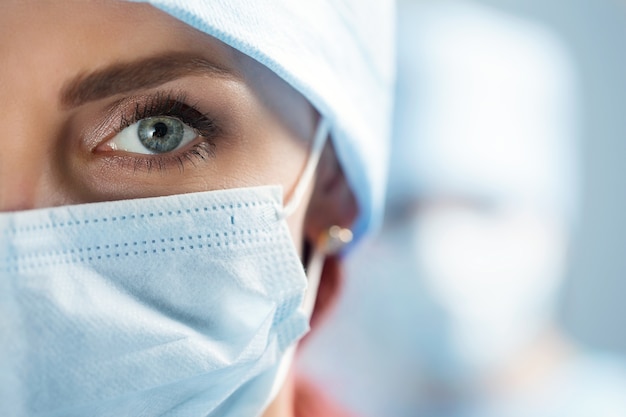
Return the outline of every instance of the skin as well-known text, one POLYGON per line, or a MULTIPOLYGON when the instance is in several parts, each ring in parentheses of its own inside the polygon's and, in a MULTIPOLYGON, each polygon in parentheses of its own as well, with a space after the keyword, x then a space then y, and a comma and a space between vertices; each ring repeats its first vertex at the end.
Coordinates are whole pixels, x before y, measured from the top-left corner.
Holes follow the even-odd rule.
MULTIPOLYGON (((145 4, 89 1, 72 2, 8 0, 0 6, 0 99, 0 121, 5 133, 0 139, 0 211, 5 212, 73 204, 272 184, 282 184, 287 201, 304 166, 319 116, 307 100, 265 67, 222 43, 145 4), (162 157, 119 149, 117 134, 134 115, 135 107, 146 108, 160 95, 182 101, 210 119, 217 128, 210 134, 202 158, 186 152, 205 140, 200 137, 162 157), (163 62, 176 63, 166 71, 162 67, 163 62), (129 81, 129 67, 133 72, 136 77, 129 81)), ((332 225, 349 226, 355 217, 356 206, 331 147, 327 145, 318 167, 316 180, 298 209, 288 220, 294 242, 301 252, 306 241, 314 248, 321 233, 332 225)), ((294 382, 291 376, 264 416, 291 416, 294 408, 294 382)), ((323 275, 320 292, 326 294, 335 293, 337 275, 334 267, 323 275)), ((329 296, 317 301, 316 314, 324 309, 329 296)))

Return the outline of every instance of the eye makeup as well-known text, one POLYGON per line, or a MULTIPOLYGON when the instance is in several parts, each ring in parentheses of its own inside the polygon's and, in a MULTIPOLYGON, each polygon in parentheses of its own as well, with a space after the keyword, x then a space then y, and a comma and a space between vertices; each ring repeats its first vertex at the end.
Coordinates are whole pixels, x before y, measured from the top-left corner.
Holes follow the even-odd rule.
POLYGON ((215 142, 220 130, 212 117, 198 109, 198 103, 191 104, 186 94, 181 92, 157 92, 151 95, 125 98, 112 106, 111 115, 111 124, 117 118, 118 127, 94 148, 93 153, 98 156, 112 158, 117 162, 121 162, 124 168, 132 168, 133 172, 140 171, 150 172, 154 170, 164 171, 175 166, 182 172, 187 164, 194 166, 214 156, 215 142), (179 120, 193 130, 198 135, 192 142, 182 148, 160 154, 156 154, 121 151, 117 150, 110 143, 120 132, 137 122, 154 117, 168 117, 179 120))

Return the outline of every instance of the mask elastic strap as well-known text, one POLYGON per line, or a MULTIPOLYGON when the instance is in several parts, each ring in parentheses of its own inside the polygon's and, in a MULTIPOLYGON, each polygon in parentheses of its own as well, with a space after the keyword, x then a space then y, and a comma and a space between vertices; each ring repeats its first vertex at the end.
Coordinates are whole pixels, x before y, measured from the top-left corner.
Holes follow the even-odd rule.
MULTIPOLYGON (((318 240, 318 244, 314 247, 312 255, 306 269, 307 279, 308 286, 301 307, 301 311, 310 319, 312 315, 321 279, 322 272, 326 256, 339 253, 343 247, 351 242, 353 237, 352 232, 348 229, 337 226, 332 226, 320 236, 318 240)), ((284 383, 292 363, 296 349, 296 344, 293 344, 285 353, 278 367, 275 379, 268 398, 268 404, 275 398, 282 387, 284 383)))
POLYGON ((311 148, 310 154, 303 172, 297 183, 291 198, 289 202, 284 207, 282 218, 286 218, 293 214, 300 204, 312 179, 318 164, 330 130, 330 122, 321 115, 316 131, 311 148))
MULTIPOLYGON (((318 164, 329 133, 330 123, 322 116, 319 121, 305 168, 296 185, 290 201, 284 207, 281 217, 283 219, 289 217, 299 206, 312 179, 318 164)), ((321 276, 321 267, 323 263, 323 258, 313 260, 314 268, 313 274, 307 267, 307 288, 301 309, 310 320, 321 276)), ((275 398, 282 387, 284 383, 292 363, 297 345, 294 344, 285 352, 279 364, 273 384, 268 399, 267 406, 275 398)))

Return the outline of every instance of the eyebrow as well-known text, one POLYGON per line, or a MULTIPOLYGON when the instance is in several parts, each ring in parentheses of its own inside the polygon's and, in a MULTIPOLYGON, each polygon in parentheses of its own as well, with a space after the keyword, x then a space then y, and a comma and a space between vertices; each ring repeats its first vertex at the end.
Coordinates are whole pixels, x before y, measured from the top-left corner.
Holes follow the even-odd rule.
POLYGON ((237 78, 233 72, 210 61, 200 56, 187 53, 167 53, 127 63, 117 63, 90 73, 82 73, 73 78, 62 87, 60 95, 60 101, 63 107, 76 107, 88 102, 131 91, 154 87, 185 76, 196 75, 210 75, 223 78, 237 78))

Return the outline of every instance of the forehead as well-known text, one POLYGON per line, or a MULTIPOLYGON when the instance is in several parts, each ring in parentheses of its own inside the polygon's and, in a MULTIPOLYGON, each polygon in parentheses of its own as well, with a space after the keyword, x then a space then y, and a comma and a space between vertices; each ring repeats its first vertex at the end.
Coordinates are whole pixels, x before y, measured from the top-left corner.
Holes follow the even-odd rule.
POLYGON ((195 30, 148 5, 124 2, 100 1, 11 1, 0 4, 0 54, 5 64, 0 71, 13 73, 5 75, 16 82, 27 75, 29 83, 41 82, 44 86, 54 82, 54 76, 71 71, 92 70, 109 64, 113 58, 119 61, 131 61, 154 55, 166 50, 181 50, 202 52, 225 66, 235 67, 236 51, 218 41, 195 30), (43 80, 37 78, 37 73, 43 73, 43 80))
MULTIPOLYGON (((310 136, 302 126, 302 117, 308 118, 313 113, 307 101, 294 89, 263 65, 216 39, 147 4, 121 1, 82 0, 78 1, 26 0, 9 0, 0 2, 0 54, 3 63, 0 67, 0 98, 17 97, 30 108, 60 104, 60 94, 72 79, 83 74, 89 74, 117 63, 140 62, 144 59, 163 56, 169 53, 183 53, 189 56, 197 55, 240 82, 229 85, 242 88, 259 98, 258 102, 271 114, 300 136, 310 136)), ((50 110, 49 106, 40 110, 50 110)))
MULTIPOLYGON (((125 47, 141 46, 147 48, 147 53, 158 46, 165 47, 177 45, 184 39, 191 48, 202 41, 202 34, 179 21, 147 4, 122 1, 94 1, 90 0, 70 1, 10 1, 0 3, 0 34, 20 44, 36 41, 49 45, 61 40, 67 41, 68 46, 90 45, 108 50, 115 48, 123 54, 125 47)), ((3 49, 10 46, 3 42, 3 49)))

